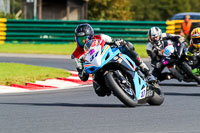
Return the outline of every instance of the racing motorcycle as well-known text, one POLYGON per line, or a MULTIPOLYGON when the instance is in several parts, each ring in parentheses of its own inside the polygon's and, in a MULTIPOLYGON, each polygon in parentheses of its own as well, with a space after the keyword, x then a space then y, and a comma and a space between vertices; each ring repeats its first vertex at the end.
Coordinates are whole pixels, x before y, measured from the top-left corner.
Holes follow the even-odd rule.
POLYGON ((84 60, 84 69, 87 73, 92 74, 94 79, 98 74, 98 78, 102 79, 104 84, 105 84, 107 91, 109 91, 128 107, 134 107, 139 103, 148 103, 151 105, 160 105, 163 103, 164 99, 164 94, 163 92, 157 83, 151 83, 153 84, 148 83, 144 76, 132 60, 126 55, 120 52, 119 47, 114 45, 110 45, 106 44, 103 40, 94 39, 89 41, 85 44, 84 49, 86 53, 83 58, 84 60))
POLYGON ((172 62, 166 65, 168 69, 172 75, 172 78, 174 78, 180 81, 191 82, 198 82, 196 83, 200 84, 200 78, 193 73, 192 68, 188 63, 187 52, 187 44, 185 43, 174 42, 170 40, 165 40, 164 43, 163 55, 162 59, 161 59, 164 64, 169 61, 169 62, 172 61, 172 62))

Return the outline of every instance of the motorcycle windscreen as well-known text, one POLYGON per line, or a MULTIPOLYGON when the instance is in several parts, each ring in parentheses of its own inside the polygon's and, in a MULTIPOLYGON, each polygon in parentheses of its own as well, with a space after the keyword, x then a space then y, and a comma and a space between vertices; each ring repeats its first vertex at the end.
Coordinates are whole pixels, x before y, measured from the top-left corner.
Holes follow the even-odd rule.
POLYGON ((92 49, 91 48, 86 57, 86 59, 87 61, 97 67, 101 66, 101 54, 100 56, 101 50, 101 46, 99 45, 97 46, 92 49))
POLYGON ((99 46, 97 46, 89 50, 85 56, 86 63, 85 61, 84 66, 84 68, 86 72, 91 73, 91 74, 96 72, 99 68, 101 65, 101 53, 100 55, 101 51, 100 46, 101 48, 100 44, 99 46))

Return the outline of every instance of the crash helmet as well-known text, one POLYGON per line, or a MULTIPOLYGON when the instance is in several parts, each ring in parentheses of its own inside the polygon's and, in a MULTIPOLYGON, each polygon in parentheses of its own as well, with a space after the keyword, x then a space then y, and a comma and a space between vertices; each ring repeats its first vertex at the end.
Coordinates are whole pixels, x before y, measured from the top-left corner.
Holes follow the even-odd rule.
POLYGON ((76 27, 75 32, 75 39, 77 43, 77 45, 83 48, 85 44, 85 42, 86 44, 88 40, 92 39, 94 35, 94 31, 92 27, 91 28, 90 24, 86 24, 88 23, 84 24, 81 24, 76 27))
POLYGON ((199 49, 200 47, 200 28, 199 27, 194 29, 193 29, 191 33, 191 41, 194 47, 199 49))
POLYGON ((148 34, 148 38, 150 42, 156 45, 160 45, 159 41, 161 40, 161 36, 162 32, 160 28, 158 27, 153 27, 149 29, 148 34))

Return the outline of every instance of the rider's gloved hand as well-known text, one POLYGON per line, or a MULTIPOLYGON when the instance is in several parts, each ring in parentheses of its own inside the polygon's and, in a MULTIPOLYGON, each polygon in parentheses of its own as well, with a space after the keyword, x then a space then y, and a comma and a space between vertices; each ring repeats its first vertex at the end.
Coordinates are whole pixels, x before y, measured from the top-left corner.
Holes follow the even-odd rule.
POLYGON ((160 67, 161 69, 162 63, 161 62, 157 62, 155 66, 155 67, 159 69, 160 67))
POLYGON ((122 39, 116 39, 115 41, 114 39, 114 44, 116 44, 119 48, 119 46, 123 46, 126 42, 122 39))
POLYGON ((161 50, 158 50, 157 54, 159 55, 157 56, 162 56, 163 54, 161 50))
POLYGON ((188 63, 190 66, 198 64, 198 60, 196 56, 188 56, 189 61, 188 62, 188 63))
POLYGON ((185 42, 185 38, 182 36, 180 36, 178 40, 181 44, 182 43, 185 42))
POLYGON ((83 70, 77 67, 78 74, 79 78, 83 81, 87 81, 89 77, 89 74, 83 70))

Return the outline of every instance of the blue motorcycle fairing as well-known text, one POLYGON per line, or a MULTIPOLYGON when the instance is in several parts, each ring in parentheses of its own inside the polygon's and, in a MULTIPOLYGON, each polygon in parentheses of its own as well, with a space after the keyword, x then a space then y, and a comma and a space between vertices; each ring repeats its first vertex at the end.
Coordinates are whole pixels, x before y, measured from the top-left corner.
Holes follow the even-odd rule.
POLYGON ((88 62, 84 62, 83 65, 84 65, 84 69, 87 73, 92 74, 94 73, 104 66, 108 62, 118 54, 120 53, 120 50, 116 48, 112 48, 108 45, 105 45, 103 49, 102 50, 101 54, 103 54, 103 56, 101 60, 101 65, 98 67, 94 65, 92 65, 92 64, 88 62), (86 66, 88 67, 85 67, 86 66))
MULTIPOLYGON (((137 99, 141 99, 145 97, 146 93, 146 92, 145 88, 144 91, 143 88, 147 87, 147 85, 145 81, 141 78, 135 70, 136 65, 135 64, 127 55, 121 54, 121 55, 119 54, 120 57, 122 57, 122 61, 121 63, 117 63, 117 61, 112 60, 108 63, 111 63, 111 61, 114 65, 113 61, 114 62, 119 65, 117 65, 117 66, 124 69, 127 73, 128 72, 133 78, 134 76, 133 81, 135 88, 142 88, 140 89, 135 89, 135 91, 137 99), (131 65, 131 64, 134 66, 133 68, 131 65), (143 92, 141 93, 142 90, 143 92)), ((119 57, 118 61, 120 59, 119 57)))
POLYGON ((138 88, 142 88, 140 89, 136 89, 136 95, 137 99, 141 99, 145 97, 146 93, 146 90, 143 91, 143 89, 144 88, 147 86, 145 81, 139 76, 137 72, 136 72, 134 77, 133 80, 134 85, 138 88), (142 94, 141 91, 142 91, 144 92, 142 94))
POLYGON ((117 48, 112 48, 105 45, 101 53, 105 54, 102 57, 101 62, 102 62, 100 66, 98 67, 95 66, 89 63, 85 62, 84 65, 84 66, 88 66, 84 68, 87 73, 93 74, 97 72, 97 71, 105 66, 105 67, 110 65, 111 66, 113 67, 114 66, 122 68, 128 73, 130 74, 133 80, 136 96, 138 100, 141 99, 145 98, 146 94, 146 90, 143 88, 147 87, 147 85, 145 81, 141 78, 135 70, 136 66, 134 62, 126 55, 121 53, 119 49, 117 48))

